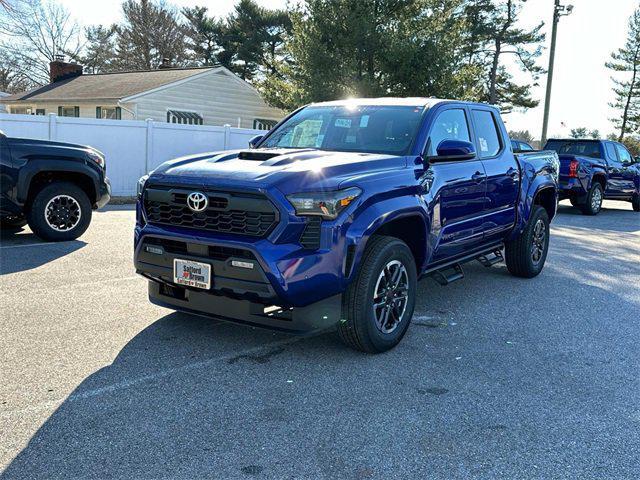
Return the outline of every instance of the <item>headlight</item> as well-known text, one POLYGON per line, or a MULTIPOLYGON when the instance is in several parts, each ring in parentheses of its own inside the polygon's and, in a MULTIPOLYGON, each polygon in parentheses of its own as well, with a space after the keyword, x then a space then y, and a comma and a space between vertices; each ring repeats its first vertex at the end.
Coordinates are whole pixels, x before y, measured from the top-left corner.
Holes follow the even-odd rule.
POLYGON ((352 187, 343 190, 328 192, 307 193, 291 194, 286 197, 295 209, 297 215, 304 216, 321 216, 326 219, 335 219, 339 214, 343 210, 355 199, 361 194, 361 190, 356 187, 352 187))
POLYGON ((88 157, 102 168, 104 169, 105 167, 105 160, 104 156, 101 152, 91 149, 88 153, 88 157))
POLYGON ((139 178, 137 185, 137 196, 139 199, 142 195, 143 190, 147 180, 149 177, 149 175, 145 175, 139 178))

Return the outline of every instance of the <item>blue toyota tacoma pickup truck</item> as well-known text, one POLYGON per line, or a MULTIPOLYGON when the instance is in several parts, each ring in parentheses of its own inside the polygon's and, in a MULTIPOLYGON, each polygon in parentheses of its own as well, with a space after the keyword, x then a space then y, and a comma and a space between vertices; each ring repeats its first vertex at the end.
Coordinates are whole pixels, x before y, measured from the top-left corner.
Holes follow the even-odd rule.
POLYGON ((560 200, 569 199, 574 207, 578 207, 585 215, 596 215, 600 210, 604 199, 627 201, 632 203, 633 210, 640 213, 640 165, 623 144, 614 141, 583 139, 549 139, 545 146, 545 150, 552 150, 558 153, 561 167, 560 168, 559 192, 560 200))
POLYGON ((429 275, 443 285, 463 277, 462 264, 476 259, 487 267, 505 258, 509 272, 519 277, 533 277, 543 269, 549 244, 549 223, 556 213, 558 162, 554 151, 515 155, 497 109, 481 104, 420 98, 402 99, 385 98, 342 101, 313 104, 295 111, 262 137, 255 138, 246 150, 194 155, 167 162, 139 181, 135 243, 135 268, 149 280, 149 298, 153 303, 178 310, 300 334, 335 327, 345 344, 365 352, 382 352, 395 346, 405 334, 415 308, 417 279, 429 275))

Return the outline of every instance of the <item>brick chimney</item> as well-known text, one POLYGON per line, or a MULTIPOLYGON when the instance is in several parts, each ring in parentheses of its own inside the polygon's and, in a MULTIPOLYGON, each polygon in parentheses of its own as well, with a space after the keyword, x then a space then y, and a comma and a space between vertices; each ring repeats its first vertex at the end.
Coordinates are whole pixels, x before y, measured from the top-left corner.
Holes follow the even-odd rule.
POLYGON ((63 55, 56 55, 55 60, 50 63, 50 83, 75 77, 82 75, 83 70, 83 66, 73 63, 68 63, 64 61, 65 59, 63 55))

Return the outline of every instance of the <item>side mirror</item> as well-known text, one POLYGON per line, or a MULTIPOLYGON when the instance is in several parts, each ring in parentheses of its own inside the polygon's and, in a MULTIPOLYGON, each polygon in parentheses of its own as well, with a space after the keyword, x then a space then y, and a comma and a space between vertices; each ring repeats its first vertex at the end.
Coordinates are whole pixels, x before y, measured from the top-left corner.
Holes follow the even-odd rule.
POLYGON ((475 146, 470 142, 461 140, 445 139, 438 145, 436 150, 437 154, 436 156, 429 157, 429 161, 454 161, 467 160, 476 158, 475 146))
POLYGON ((632 165, 633 165, 634 162, 632 161, 626 161, 622 162, 622 164, 623 167, 628 167, 632 165))
POLYGON ((258 143, 262 140, 263 136, 264 135, 257 135, 250 139, 249 143, 249 147, 251 148, 255 148, 258 143))

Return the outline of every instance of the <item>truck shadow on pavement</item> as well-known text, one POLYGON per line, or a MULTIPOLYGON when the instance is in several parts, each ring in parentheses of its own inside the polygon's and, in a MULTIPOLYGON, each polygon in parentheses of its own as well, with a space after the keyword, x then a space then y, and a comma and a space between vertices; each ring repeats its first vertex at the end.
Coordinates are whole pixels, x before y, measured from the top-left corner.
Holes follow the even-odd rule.
POLYGON ((65 242, 51 243, 44 242, 34 235, 29 233, 19 235, 7 234, 2 234, 0 244, 0 275, 4 275, 34 269, 57 259, 72 253, 86 246, 86 242, 79 240, 74 240, 65 242))
MULTIPOLYGON (((592 216, 584 215, 580 210, 569 205, 560 204, 558 207, 558 214, 564 217, 563 221, 573 226, 579 226, 587 228, 595 228, 615 231, 632 233, 640 231, 640 213, 634 211, 630 209, 615 208, 616 204, 622 202, 607 202, 607 206, 604 206, 597 216, 592 216)), ((552 225, 556 225, 559 223, 557 218, 553 221, 552 225)))
MULTIPOLYGON (((614 470, 620 474, 633 470, 632 459, 611 456, 608 449, 622 448, 634 435, 634 425, 623 420, 631 408, 623 399, 633 394, 634 382, 612 379, 611 368, 621 345, 633 351, 632 322, 620 321, 628 332, 611 339, 600 319, 605 304, 596 309, 596 316, 582 318, 580 324, 556 321, 574 314, 574 304, 561 305, 518 322, 519 301, 495 307, 480 288, 486 280, 483 267, 475 266, 467 280, 444 289, 422 281, 420 291, 462 324, 451 328, 438 319, 414 324, 399 347, 383 355, 365 355, 343 348, 332 334, 301 338, 175 313, 162 317, 132 338, 110 365, 89 376, 54 411, 0 477, 5 478, 326 478, 455 477, 515 475, 535 461, 538 475, 577 476, 595 474, 591 460, 616 463, 614 470), (603 427, 603 411, 608 417, 615 430, 603 427), (602 445, 598 442, 604 428, 610 433, 602 445), (583 440, 590 444, 588 451, 578 450, 583 440), (469 305, 478 306, 469 317, 469 305)), ((533 281, 541 299, 558 289, 558 282, 566 279, 558 268, 533 281)), ((581 295, 599 305, 611 292, 582 283, 581 295)), ((512 292, 523 289, 524 282, 494 278, 512 292)), ((630 309, 638 306, 619 298, 617 308, 630 309)), ((566 286, 573 292, 577 283, 566 286)))

